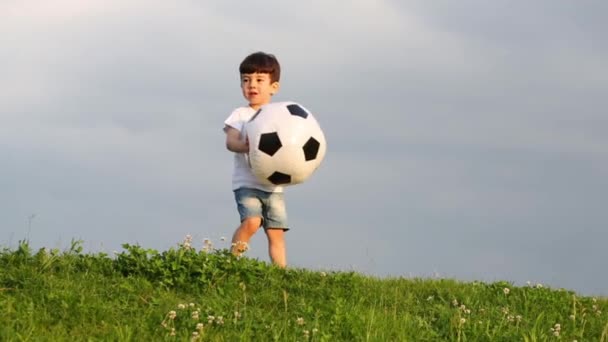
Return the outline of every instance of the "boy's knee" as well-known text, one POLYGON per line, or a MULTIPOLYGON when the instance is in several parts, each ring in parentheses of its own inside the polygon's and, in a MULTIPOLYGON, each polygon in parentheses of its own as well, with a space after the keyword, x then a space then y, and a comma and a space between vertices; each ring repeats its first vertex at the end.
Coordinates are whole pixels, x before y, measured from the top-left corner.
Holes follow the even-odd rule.
POLYGON ((261 226, 262 220, 260 217, 249 217, 247 218, 241 222, 241 228, 251 232, 256 232, 259 228, 261 226))

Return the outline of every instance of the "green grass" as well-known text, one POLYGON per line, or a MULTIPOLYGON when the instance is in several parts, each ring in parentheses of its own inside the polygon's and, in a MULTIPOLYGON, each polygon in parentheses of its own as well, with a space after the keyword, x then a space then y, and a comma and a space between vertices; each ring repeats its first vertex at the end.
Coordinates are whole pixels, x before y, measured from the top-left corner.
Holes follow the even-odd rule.
POLYGON ((2 249, 0 256, 0 341, 347 341, 608 341, 608 299, 580 296, 573 292, 537 286, 517 287, 507 282, 486 283, 457 281, 446 279, 375 278, 351 272, 315 272, 302 269, 283 270, 250 258, 235 258, 226 250, 207 248, 198 251, 184 244, 163 252, 125 244, 122 252, 114 255, 82 253, 81 242, 75 242, 65 251, 41 249, 34 253, 27 242, 21 242, 15 250, 2 249))

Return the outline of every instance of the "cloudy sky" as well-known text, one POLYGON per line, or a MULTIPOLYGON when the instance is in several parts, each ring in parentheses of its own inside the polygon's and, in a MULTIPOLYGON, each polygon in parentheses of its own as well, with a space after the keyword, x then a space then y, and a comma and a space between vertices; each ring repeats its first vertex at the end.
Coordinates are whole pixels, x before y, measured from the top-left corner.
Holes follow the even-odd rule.
MULTIPOLYGON (((328 155, 318 171, 305 183, 286 190, 291 229, 287 236, 289 261, 292 266, 329 270, 354 270, 377 276, 440 277, 485 281, 506 280, 522 286, 528 281, 590 294, 608 295, 608 82, 607 3, 603 1, 407 1, 395 0, 242 2, 234 0, 181 1, 58 0, 54 1, 0 0, 0 246, 15 247, 18 241, 28 237, 35 247, 67 248, 71 239, 83 239, 86 250, 112 252, 128 242, 165 251, 191 233, 199 247, 207 237, 221 247, 220 236, 230 237, 238 222, 230 184, 232 156, 224 147, 223 121, 232 109, 243 104, 238 84, 238 65, 247 54, 260 50, 276 54, 282 65, 282 88, 276 99, 298 101, 314 112, 328 139, 328 155)), ((261 233, 253 238, 251 255, 267 261, 265 236, 261 233)))

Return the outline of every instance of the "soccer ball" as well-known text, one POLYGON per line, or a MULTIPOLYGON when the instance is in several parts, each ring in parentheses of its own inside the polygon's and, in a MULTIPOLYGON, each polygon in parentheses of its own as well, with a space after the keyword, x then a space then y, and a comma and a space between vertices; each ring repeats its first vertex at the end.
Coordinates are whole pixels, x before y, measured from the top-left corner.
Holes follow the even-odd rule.
POLYGON ((317 121, 309 111, 299 104, 294 102, 277 102, 262 106, 246 124, 245 128, 250 147, 249 155, 249 164, 253 173, 263 184, 272 185, 295 185, 303 182, 311 176, 321 163, 325 155, 326 149, 326 143, 324 135, 317 121))

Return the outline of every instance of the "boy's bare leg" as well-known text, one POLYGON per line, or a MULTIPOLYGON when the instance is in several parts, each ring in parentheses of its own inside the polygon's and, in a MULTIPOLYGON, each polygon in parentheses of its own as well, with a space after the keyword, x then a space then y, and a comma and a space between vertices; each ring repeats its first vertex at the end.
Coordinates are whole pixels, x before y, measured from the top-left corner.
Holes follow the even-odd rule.
POLYGON ((249 242, 252 236, 256 233, 259 228, 261 224, 261 217, 249 217, 242 221, 241 223, 234 233, 232 239, 232 248, 231 250, 234 255, 239 256, 247 250, 249 242))
POLYGON ((286 268, 286 252, 284 236, 284 230, 279 228, 280 229, 266 229, 265 231, 268 239, 268 243, 269 255, 273 263, 282 268, 286 268))

